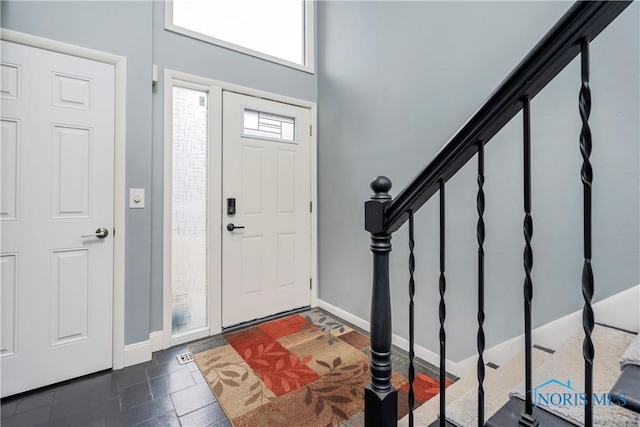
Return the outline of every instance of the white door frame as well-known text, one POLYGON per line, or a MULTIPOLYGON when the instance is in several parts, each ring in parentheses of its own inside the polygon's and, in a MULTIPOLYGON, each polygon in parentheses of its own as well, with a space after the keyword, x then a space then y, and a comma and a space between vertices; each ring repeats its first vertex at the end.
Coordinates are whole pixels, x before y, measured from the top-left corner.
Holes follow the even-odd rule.
POLYGON ((311 200, 313 208, 311 218, 311 272, 312 285, 310 301, 312 307, 317 306, 318 297, 317 272, 317 103, 298 99, 269 92, 202 77, 165 68, 164 73, 164 177, 163 248, 163 297, 164 305, 163 316, 164 348, 207 336, 222 333, 222 264, 221 257, 209 257, 209 323, 208 330, 195 331, 190 334, 172 339, 171 328, 171 225, 172 135, 172 89, 175 85, 209 92, 208 104, 209 108, 209 171, 214 170, 209 175, 209 243, 218 241, 220 253, 222 249, 222 212, 223 208, 222 191, 222 90, 297 106, 309 109, 311 114, 311 200))
POLYGON ((10 30, 0 29, 0 39, 5 41, 103 63, 113 65, 115 69, 115 96, 114 163, 114 219, 113 288, 113 311, 112 318, 113 324, 112 361, 113 369, 124 368, 125 332, 124 318, 125 262, 125 216, 126 208, 125 203, 126 185, 125 181, 126 151, 126 58, 119 56, 52 40, 10 30))

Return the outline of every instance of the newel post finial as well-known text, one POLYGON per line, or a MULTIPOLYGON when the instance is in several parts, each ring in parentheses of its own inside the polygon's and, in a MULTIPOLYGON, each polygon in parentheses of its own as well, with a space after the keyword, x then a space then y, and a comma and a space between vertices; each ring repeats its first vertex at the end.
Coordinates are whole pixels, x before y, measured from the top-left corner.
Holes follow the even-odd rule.
POLYGON ((392 187, 392 182, 388 177, 384 176, 378 176, 373 179, 370 186, 374 193, 371 197, 371 199, 376 200, 390 200, 391 198, 388 192, 392 187))
POLYGON ((370 365, 371 381, 365 388, 365 427, 392 427, 397 426, 397 391, 391 384, 392 365, 391 360, 391 339, 392 335, 390 291, 389 286, 389 254, 391 250, 391 233, 385 229, 385 208, 391 200, 391 195, 388 193, 392 186, 390 179, 383 176, 377 176, 372 182, 370 186, 374 193, 369 200, 365 202, 365 229, 370 233, 371 243, 370 248, 373 254, 373 280, 371 298, 370 327, 371 350, 370 365))

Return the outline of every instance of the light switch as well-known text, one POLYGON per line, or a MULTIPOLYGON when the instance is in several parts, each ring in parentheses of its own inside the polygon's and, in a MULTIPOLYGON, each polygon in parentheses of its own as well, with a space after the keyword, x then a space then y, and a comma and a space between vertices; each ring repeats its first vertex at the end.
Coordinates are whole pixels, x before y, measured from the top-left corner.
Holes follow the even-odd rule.
POLYGON ((130 189, 129 204, 129 209, 140 209, 144 208, 145 204, 145 189, 133 188, 130 189))

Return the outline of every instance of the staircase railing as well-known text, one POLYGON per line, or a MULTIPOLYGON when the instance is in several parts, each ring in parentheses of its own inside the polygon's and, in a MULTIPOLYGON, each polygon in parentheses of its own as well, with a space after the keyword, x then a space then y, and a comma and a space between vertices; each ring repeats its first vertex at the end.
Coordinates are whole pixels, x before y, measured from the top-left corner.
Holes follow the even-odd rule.
POLYGON ((393 199, 389 194, 392 181, 382 176, 375 178, 371 185, 374 195, 365 204, 365 229, 370 232, 373 257, 373 280, 370 321, 371 329, 371 380, 365 389, 365 427, 397 426, 397 392, 391 384, 391 308, 389 282, 389 257, 392 234, 409 220, 410 273, 409 302, 409 425, 413 426, 414 389, 413 382, 415 376, 414 359, 414 245, 413 220, 415 212, 438 191, 440 202, 440 279, 439 283, 440 357, 440 426, 446 426, 445 390, 446 312, 445 298, 446 287, 445 264, 445 183, 477 153, 478 164, 477 185, 478 297, 477 368, 478 390, 478 426, 484 426, 484 364, 483 353, 485 348, 484 325, 484 189, 484 145, 518 113, 523 110, 524 180, 524 261, 525 384, 526 396, 524 409, 510 408, 514 412, 509 418, 524 426, 540 425, 532 403, 531 306, 533 297, 531 240, 533 232, 531 209, 530 101, 562 70, 580 53, 581 57, 581 87, 579 95, 579 112, 582 122, 579 146, 583 161, 581 175, 584 197, 584 262, 582 277, 584 342, 583 353, 585 368, 585 427, 593 426, 592 377, 594 350, 591 336, 594 326, 594 317, 591 305, 594 289, 594 283, 591 265, 591 203, 592 167, 590 161, 592 141, 589 123, 591 104, 589 84, 589 44, 632 2, 624 1, 576 2, 500 85, 480 108, 444 146, 432 161, 393 199))

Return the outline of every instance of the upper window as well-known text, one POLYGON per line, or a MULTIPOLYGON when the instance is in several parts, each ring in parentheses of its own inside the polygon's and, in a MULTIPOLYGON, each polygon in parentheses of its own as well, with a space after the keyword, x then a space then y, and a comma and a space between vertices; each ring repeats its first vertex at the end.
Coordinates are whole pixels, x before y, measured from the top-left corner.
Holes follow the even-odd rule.
POLYGON ((313 5, 312 1, 294 0, 166 0, 165 25, 166 29, 277 63, 309 72, 313 72, 313 5))

